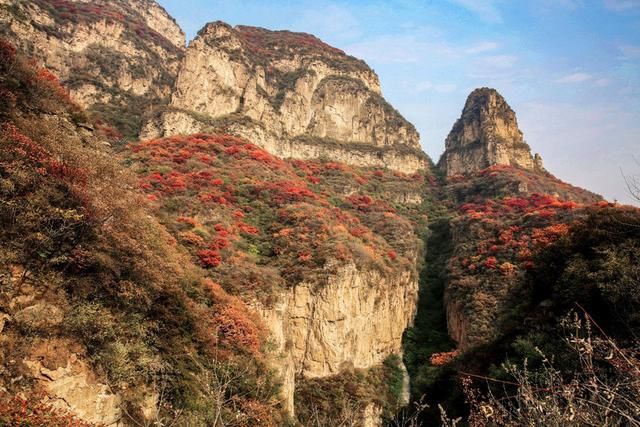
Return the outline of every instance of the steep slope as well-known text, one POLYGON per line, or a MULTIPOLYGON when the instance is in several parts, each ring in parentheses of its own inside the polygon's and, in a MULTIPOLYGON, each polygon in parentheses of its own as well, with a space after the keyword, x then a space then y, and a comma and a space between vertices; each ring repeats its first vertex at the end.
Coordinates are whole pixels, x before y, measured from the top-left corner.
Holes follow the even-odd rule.
POLYGON ((421 152, 416 129, 382 98, 377 76, 366 64, 308 34, 266 30, 259 28, 239 26, 235 28, 220 22, 206 25, 188 48, 180 70, 169 108, 148 123, 142 136, 146 138, 204 131, 223 131, 244 137, 277 156, 305 159, 325 158, 361 166, 384 166, 407 173, 412 173, 427 166, 425 155, 421 152))
MULTIPOLYGON (((412 380, 412 397, 417 400, 426 393, 431 404, 441 403, 455 416, 464 415, 465 396, 456 376, 462 371, 484 376, 501 375, 499 379, 508 380, 510 375, 499 368, 502 362, 531 356, 534 346, 545 342, 560 346, 557 325, 560 310, 550 315, 546 309, 552 305, 547 301, 541 306, 537 291, 558 278, 545 277, 545 282, 537 283, 533 277, 546 269, 555 269, 554 262, 543 254, 583 231, 584 224, 600 216, 604 218, 614 212, 625 217, 625 208, 612 206, 595 194, 562 182, 541 168, 522 141, 513 112, 495 90, 479 89, 471 94, 460 119, 447 139, 447 148, 438 165, 444 169, 439 195, 440 210, 435 210, 431 216, 426 263, 420 287, 420 297, 415 325, 405 336, 405 358, 412 380), (539 326, 530 322, 537 310, 541 310, 539 326)), ((439 411, 427 410, 423 420, 430 424, 440 419, 439 411)), ((591 291, 579 292, 572 290, 575 301, 591 301, 591 291)), ((557 297, 564 291, 556 289, 557 297)))
POLYGON ((71 418, 69 413, 93 425, 137 425, 151 423, 179 425, 280 425, 284 420, 264 353, 264 333, 257 320, 237 297, 232 297, 205 276, 202 270, 191 262, 189 255, 152 216, 144 199, 133 191, 135 179, 118 165, 123 160, 106 151, 104 140, 86 124, 88 118, 49 72, 35 68, 8 43, 0 39, 0 93, 4 102, 0 104, 0 327, 0 425, 87 425, 71 418))
POLYGON ((500 94, 496 90, 487 88, 475 89, 469 96, 460 117, 453 127, 445 142, 445 151, 439 162, 439 167, 445 170, 448 176, 471 173, 479 171, 493 165, 510 165, 533 171, 543 171, 542 161, 539 155, 532 156, 529 147, 524 141, 522 133, 518 127, 515 113, 500 94))
POLYGON ((116 127, 119 132, 129 139, 137 137, 142 124, 142 115, 150 106, 167 104, 185 47, 185 36, 173 19, 155 1, 147 0, 140 1, 36 0, 27 2, 19 0, 0 0, 0 34, 9 39, 21 49, 58 76, 69 90, 73 99, 105 122, 116 127))
MULTIPOLYGON (((179 241, 188 247, 196 260, 209 270, 209 276, 230 292, 239 296, 258 311, 270 333, 275 359, 283 384, 283 397, 288 411, 311 416, 315 405, 320 407, 331 395, 300 398, 295 392, 311 379, 317 384, 337 378, 353 378, 355 390, 367 375, 353 375, 354 371, 382 370, 376 381, 366 386, 383 392, 357 394, 348 390, 349 404, 357 403, 359 412, 372 405, 378 411, 384 406, 388 415, 401 400, 398 394, 386 397, 385 384, 389 371, 397 362, 382 363, 401 352, 401 338, 415 311, 417 284, 416 264, 420 246, 417 235, 424 220, 419 208, 425 188, 424 175, 411 176, 385 170, 360 169, 333 162, 283 161, 245 140, 223 135, 197 134, 142 142, 132 147, 133 167, 140 173, 140 186, 157 205, 158 215, 179 241)), ((332 409, 338 418, 344 408, 334 404, 332 409)))

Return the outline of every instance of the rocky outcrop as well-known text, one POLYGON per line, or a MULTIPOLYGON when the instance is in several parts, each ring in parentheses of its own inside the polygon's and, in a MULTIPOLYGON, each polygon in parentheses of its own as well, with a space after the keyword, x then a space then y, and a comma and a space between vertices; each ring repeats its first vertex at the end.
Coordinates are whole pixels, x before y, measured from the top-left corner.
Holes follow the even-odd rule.
POLYGON ((245 138, 279 156, 305 159, 323 157, 363 166, 384 166, 405 172, 413 172, 426 167, 426 156, 420 151, 418 134, 413 126, 408 122, 382 98, 377 76, 367 65, 307 34, 284 31, 271 31, 250 27, 234 27, 218 22, 207 25, 190 45, 181 66, 169 108, 159 112, 145 127, 142 137, 149 138, 206 131, 216 132, 225 131, 245 138))
POLYGON ((153 0, 119 0, 115 1, 99 0, 37 0, 26 2, 19 0, 0 0, 0 35, 9 38, 21 51, 26 52, 61 79, 70 92, 72 99, 118 129, 128 137, 136 137, 139 133, 143 114, 150 105, 167 104, 185 45, 185 35, 172 18, 153 0))
POLYGON ((66 365, 55 369, 49 369, 36 360, 25 360, 24 364, 28 367, 34 379, 38 381, 45 389, 49 397, 49 403, 54 407, 69 411, 79 418, 88 422, 106 426, 120 426, 122 415, 120 397, 110 392, 108 385, 97 382, 94 375, 87 364, 72 354, 66 365))
POLYGON ((268 328, 281 359, 279 366, 283 381, 283 396, 286 407, 291 414, 294 409, 294 393, 296 377, 318 378, 337 374, 346 369, 375 367, 391 354, 400 354, 402 335, 407 326, 412 322, 416 306, 418 286, 416 274, 408 269, 396 276, 388 277, 376 271, 359 270, 352 263, 338 268, 335 274, 327 275, 322 284, 301 283, 282 295, 278 304, 272 308, 257 307, 268 328))
POLYGON ((440 160, 438 165, 445 170, 448 176, 472 173, 486 168, 493 165, 510 165, 533 171, 543 171, 542 161, 539 155, 532 156, 529 147, 524 140, 523 134, 518 127, 515 113, 500 94, 495 89, 481 88, 473 91, 468 97, 460 119, 456 122, 446 140, 445 151, 440 160))

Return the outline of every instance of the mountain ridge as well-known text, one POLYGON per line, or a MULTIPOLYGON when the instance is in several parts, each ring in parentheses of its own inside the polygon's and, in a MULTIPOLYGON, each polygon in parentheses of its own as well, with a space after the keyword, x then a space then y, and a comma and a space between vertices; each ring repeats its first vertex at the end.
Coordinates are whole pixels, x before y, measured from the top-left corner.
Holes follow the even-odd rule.
MULTIPOLYGON (((0 295, 0 339, 12 345, 0 346, 2 360, 23 360, 0 377, 0 385, 15 395, 43 391, 63 409, 88 422, 108 421, 116 425, 156 422, 212 426, 220 420, 235 426, 334 425, 358 419, 357 425, 376 427, 425 391, 443 390, 459 398, 460 388, 452 384, 453 367, 486 375, 485 358, 468 360, 486 348, 496 348, 486 360, 499 363, 512 335, 528 342, 530 308, 539 304, 531 282, 549 251, 560 251, 568 259, 567 241, 579 248, 582 223, 595 223, 616 230, 606 215, 634 218, 635 214, 603 201, 600 196, 562 182, 547 172, 525 143, 513 110, 496 90, 482 87, 471 93, 445 144, 445 152, 437 166, 420 150, 418 131, 382 98, 377 75, 365 64, 307 34, 213 22, 171 60, 175 82, 162 82, 164 98, 151 98, 137 117, 141 139, 126 142, 102 124, 89 102, 87 113, 49 71, 27 61, 11 44, 0 41, 0 93, 12 102, 0 106, 0 175, 1 267, 0 279, 9 293, 0 295), (117 211, 117 219, 94 213, 94 206, 117 211), (47 218, 70 227, 59 237, 47 218), (85 397, 79 398, 72 385, 86 380, 85 397), (57 286, 55 295, 47 292, 47 278, 57 286), (128 199, 137 207, 129 212, 123 207, 128 199), (16 204, 27 214, 15 218, 16 204), (46 191, 23 183, 39 182, 46 191), (67 349, 56 359, 53 348, 67 349), (24 377, 12 383, 7 375, 24 377)), ((100 14, 99 22, 68 24, 68 39, 101 29, 109 19, 100 14)), ((129 71, 137 49, 167 53, 152 37, 127 53, 129 71)), ((552 331, 555 319, 542 309, 542 326, 552 331)), ((612 248, 606 244, 593 266, 606 261, 612 248)), ((124 98, 117 98, 116 118, 127 112, 124 98)), ((55 39, 52 52, 61 52, 66 39, 55 39)), ((130 92, 117 78, 112 90, 130 92)), ((581 266, 567 259, 568 275, 581 266)), ((113 23, 124 34, 133 34, 124 24, 113 23)), ((617 298, 614 292, 601 298, 608 304, 617 298)), ((41 43, 38 31, 23 33, 41 43)), ((153 25, 158 29, 172 20, 161 19, 153 25)), ((7 415, 0 399, 0 423, 7 415)), ((624 246, 616 255, 631 259, 624 246)), ((629 245, 625 235, 611 240, 629 245)), ((120 44, 120 36, 105 41, 120 44)))

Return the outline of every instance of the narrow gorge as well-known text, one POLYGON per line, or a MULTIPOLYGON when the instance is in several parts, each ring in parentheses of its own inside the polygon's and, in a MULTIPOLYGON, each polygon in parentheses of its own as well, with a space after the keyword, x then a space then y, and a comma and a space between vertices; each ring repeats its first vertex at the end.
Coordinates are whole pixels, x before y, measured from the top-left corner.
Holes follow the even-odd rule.
MULTIPOLYGON (((561 346, 553 333, 572 304, 580 304, 600 316, 630 292, 634 261, 636 234, 618 228, 639 218, 637 210, 604 201, 601 196, 560 181, 543 167, 541 156, 532 153, 511 107, 497 89, 479 88, 470 94, 436 164, 422 151, 419 132, 383 96, 378 76, 366 63, 306 33, 210 22, 189 42, 177 22, 154 0, 0 0, 0 411, 0 425, 105 426, 171 425, 180 426, 434 426, 450 417, 480 417, 477 407, 468 407, 470 377, 508 379, 508 360, 539 363, 534 349, 561 346), (582 245, 591 225, 601 238, 595 252, 582 245), (615 291, 597 286, 595 279, 619 284, 615 291), (585 282, 590 294, 577 289, 576 282, 585 282)), ((635 328, 637 320, 631 309, 610 321, 635 328)))

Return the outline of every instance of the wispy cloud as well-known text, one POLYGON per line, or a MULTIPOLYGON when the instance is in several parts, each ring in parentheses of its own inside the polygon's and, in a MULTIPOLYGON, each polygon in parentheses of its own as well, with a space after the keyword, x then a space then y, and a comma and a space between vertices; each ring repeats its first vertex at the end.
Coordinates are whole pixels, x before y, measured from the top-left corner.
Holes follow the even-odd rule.
POLYGON ((466 49, 465 52, 468 54, 477 54, 495 50, 499 48, 500 46, 497 42, 486 41, 485 42, 481 42, 466 49))
POLYGON ((624 59, 633 59, 640 58, 640 46, 634 45, 623 45, 618 48, 622 55, 624 59))
POLYGON ((481 58, 480 62, 485 66, 492 68, 510 68, 514 66, 517 61, 517 57, 512 55, 492 55, 481 58))
POLYGON ((576 73, 568 74, 556 80, 555 79, 555 83, 564 84, 573 84, 582 83, 593 79, 593 76, 587 73, 578 72, 576 73))
POLYGON ((346 51, 357 57, 363 58, 368 61, 390 64, 393 63, 415 63, 425 60, 436 58, 443 60, 448 60, 459 56, 458 52, 450 45, 444 42, 432 41, 426 41, 421 37, 409 33, 407 34, 398 34, 381 36, 347 46, 346 51))
POLYGON ((483 21, 490 23, 502 23, 503 21, 502 14, 496 5, 494 0, 449 0, 449 1, 462 7, 475 14, 483 21))
POLYGON ((420 92, 433 91, 441 94, 454 92, 457 88, 457 85, 452 83, 445 83, 435 84, 429 81, 422 81, 415 86, 415 89, 420 92))
POLYGON ((584 0, 530 0, 530 6, 537 10, 541 10, 545 12, 555 11, 559 8, 567 10, 574 10, 580 7, 584 6, 584 0))
POLYGON ((361 35, 362 31, 360 22, 356 16, 348 8, 335 4, 330 4, 322 9, 308 9, 303 11, 297 21, 292 24, 292 28, 300 31, 313 32, 317 35, 322 36, 330 36, 335 40, 351 40, 361 35))
POLYGON ((604 5, 607 9, 615 11, 624 11, 636 8, 640 8, 640 0, 604 0, 604 5))

